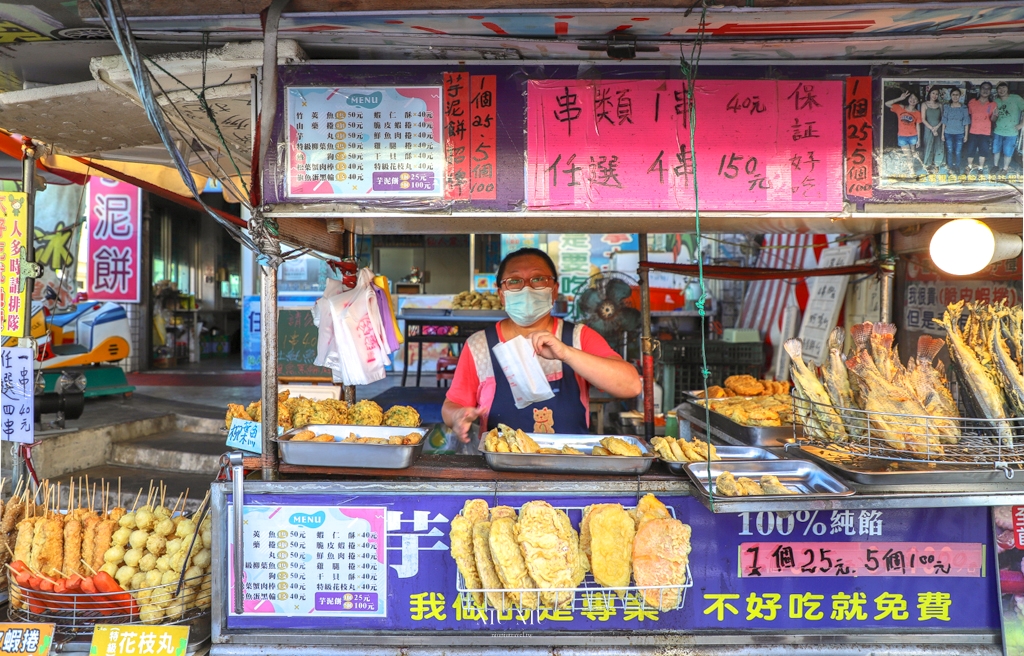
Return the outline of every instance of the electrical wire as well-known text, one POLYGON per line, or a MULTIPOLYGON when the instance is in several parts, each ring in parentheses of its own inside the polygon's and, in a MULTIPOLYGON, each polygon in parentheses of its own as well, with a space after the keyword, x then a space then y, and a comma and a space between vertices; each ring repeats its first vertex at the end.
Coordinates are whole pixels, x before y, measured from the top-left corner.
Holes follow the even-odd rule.
POLYGON ((169 154, 184 183, 194 198, 215 221, 227 230, 234 239, 251 250, 261 255, 261 250, 253 240, 239 228, 218 215, 203 200, 181 152, 175 147, 162 110, 154 97, 149 70, 144 64, 122 6, 120 0, 100 0, 90 0, 113 39, 125 62, 145 112, 169 154))

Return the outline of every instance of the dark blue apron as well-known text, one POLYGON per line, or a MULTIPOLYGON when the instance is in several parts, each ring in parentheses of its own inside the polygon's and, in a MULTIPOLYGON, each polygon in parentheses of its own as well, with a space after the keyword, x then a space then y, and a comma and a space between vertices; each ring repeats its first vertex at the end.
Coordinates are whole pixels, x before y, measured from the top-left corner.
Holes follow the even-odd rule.
MULTIPOLYGON (((487 426, 492 429, 499 423, 531 433, 589 434, 588 410, 581 402, 581 391, 573 368, 562 362, 562 379, 550 382, 555 397, 522 409, 517 408, 508 382, 492 350, 499 342, 496 323, 485 328, 495 380, 495 390, 494 399, 488 415, 487 426)), ((562 321, 561 338, 564 344, 573 347, 574 324, 562 321)))

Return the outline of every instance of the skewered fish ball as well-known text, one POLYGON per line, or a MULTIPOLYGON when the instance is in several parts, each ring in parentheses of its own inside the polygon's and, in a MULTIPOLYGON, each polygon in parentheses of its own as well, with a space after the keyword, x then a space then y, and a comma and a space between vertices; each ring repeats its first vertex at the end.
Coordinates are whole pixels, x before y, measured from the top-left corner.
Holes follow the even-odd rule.
POLYGON ((123 526, 112 534, 112 544, 114 545, 123 547, 128 544, 132 529, 123 526))
POLYGON ((144 507, 144 508, 137 511, 135 520, 138 528, 147 531, 151 530, 155 523, 155 517, 152 511, 149 510, 144 507))
POLYGON ((213 533, 211 529, 207 528, 207 529, 202 530, 201 535, 202 543, 204 547, 208 549, 212 548, 213 538, 213 533))
POLYGON ((156 565, 158 571, 162 573, 170 570, 170 561, 169 556, 165 555, 157 558, 156 565))
POLYGON ((118 521, 119 526, 131 530, 137 529, 136 520, 136 512, 129 512, 120 518, 118 521))
POLYGON ((174 572, 181 572, 184 568, 186 563, 187 551, 185 550, 179 550, 178 552, 171 556, 170 562, 171 568, 174 572))
POLYGON ((182 548, 183 540, 179 538, 175 538, 166 542, 166 549, 165 553, 170 556, 178 552, 182 548))
POLYGON ((144 588, 139 589, 135 596, 136 596, 136 601, 141 605, 145 605, 149 600, 153 591, 147 587, 142 587, 144 588))
POLYGON ((102 565, 98 571, 106 573, 111 576, 114 577, 119 569, 118 565, 114 563, 107 562, 102 565))
POLYGON ((124 553, 124 565, 135 568, 137 567, 139 562, 145 554, 144 550, 138 548, 134 548, 124 553))
POLYGON ((152 604, 149 604, 141 606, 139 615, 142 622, 146 624, 159 624, 164 617, 164 613, 161 607, 152 604))
POLYGON ((175 535, 180 538, 190 537, 191 535, 195 533, 196 527, 195 522, 191 519, 185 518, 177 526, 175 530, 175 535))
POLYGON ((166 548, 167 542, 165 538, 160 535, 153 534, 149 536, 144 547, 151 553, 158 557, 164 553, 166 548))
POLYGON ((157 569, 146 572, 145 585, 146 588, 154 588, 162 584, 162 573, 157 569))
POLYGON ((203 549, 193 556, 193 564, 199 567, 205 571, 210 566, 212 559, 211 551, 208 549, 203 549))
POLYGON ((104 562, 116 565, 120 564, 123 560, 125 555, 125 550, 120 546, 115 545, 106 550, 106 551, 103 555, 104 562))
POLYGON ((132 578, 137 572, 136 568, 125 565, 122 566, 115 572, 114 577, 123 588, 128 585, 132 578))
POLYGON ((198 566, 194 564, 186 570, 184 574, 184 580, 187 582, 198 582, 201 577, 202 577, 204 572, 202 568, 198 566))
POLYGON ((172 512, 165 506, 160 506, 155 508, 153 512, 157 522, 161 521, 165 519, 170 518, 172 512))
POLYGON ((142 573, 147 573, 156 569, 157 556, 152 553, 147 553, 139 560, 138 567, 142 573))
POLYGON ((155 524, 154 529, 153 529, 156 534, 164 537, 171 535, 175 532, 175 525, 172 519, 168 518, 164 518, 155 524))
POLYGON ((137 572, 131 579, 129 585, 131 590, 137 590, 143 587, 145 580, 146 576, 144 572, 137 572))
POLYGON ((162 573, 161 584, 165 585, 173 583, 176 583, 179 577, 179 572, 173 570, 169 570, 162 573))
POLYGON ((146 530, 140 528, 132 532, 129 538, 129 544, 134 549, 144 549, 150 533, 146 530))

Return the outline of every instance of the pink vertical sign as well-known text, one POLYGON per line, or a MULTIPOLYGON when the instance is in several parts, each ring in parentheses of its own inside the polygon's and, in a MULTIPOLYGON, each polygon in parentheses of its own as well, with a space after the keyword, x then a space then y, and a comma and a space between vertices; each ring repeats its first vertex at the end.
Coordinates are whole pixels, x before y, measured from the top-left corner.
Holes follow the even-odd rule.
MULTIPOLYGON (((547 80, 528 83, 528 204, 531 209, 644 210, 684 210, 694 208, 693 176, 694 160, 690 145, 689 104, 683 80, 547 80)), ((842 84, 838 82, 720 81, 697 81, 694 92, 697 118, 694 137, 701 208, 708 210, 830 211, 842 209, 842 84), (812 128, 794 138, 793 131, 797 125, 812 128)))
POLYGON ((98 300, 136 303, 140 301, 141 270, 141 189, 130 184, 93 176, 88 183, 89 207, 88 220, 88 263, 88 293, 90 300, 98 300))

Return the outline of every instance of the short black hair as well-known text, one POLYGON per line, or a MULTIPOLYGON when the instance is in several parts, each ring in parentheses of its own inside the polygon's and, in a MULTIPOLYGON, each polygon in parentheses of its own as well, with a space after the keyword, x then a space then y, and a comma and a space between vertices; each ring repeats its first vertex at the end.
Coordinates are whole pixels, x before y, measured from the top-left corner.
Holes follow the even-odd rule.
POLYGON ((1009 88, 1009 84, 1006 82, 999 82, 996 86, 997 90, 1000 87, 1005 87, 1009 88))
POLYGON ((508 254, 504 257, 499 265, 496 277, 496 285, 500 286, 504 276, 504 273, 509 263, 514 259, 527 256, 535 256, 543 260, 550 271, 552 276, 557 280, 557 270, 553 261, 547 253, 542 250, 535 248, 522 248, 508 254))

